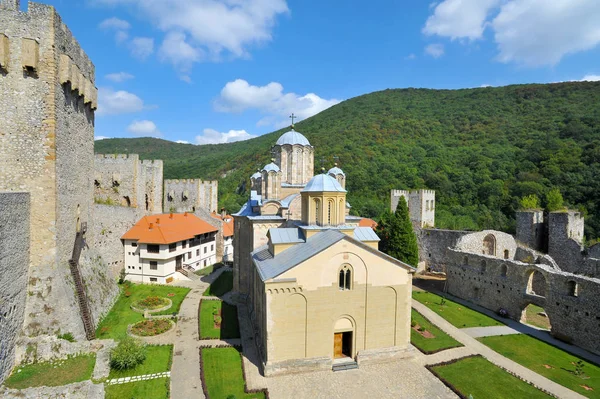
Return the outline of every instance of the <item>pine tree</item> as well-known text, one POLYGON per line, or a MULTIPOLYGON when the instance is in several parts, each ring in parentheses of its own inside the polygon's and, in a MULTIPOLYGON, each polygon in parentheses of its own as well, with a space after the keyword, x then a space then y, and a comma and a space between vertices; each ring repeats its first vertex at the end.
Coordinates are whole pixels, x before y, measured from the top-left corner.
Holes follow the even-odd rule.
POLYGON ((394 214, 388 211, 384 212, 380 217, 380 221, 377 227, 377 232, 381 240, 379 247, 381 251, 403 262, 416 267, 418 263, 418 246, 416 237, 410 220, 406 201, 400 199, 394 214))

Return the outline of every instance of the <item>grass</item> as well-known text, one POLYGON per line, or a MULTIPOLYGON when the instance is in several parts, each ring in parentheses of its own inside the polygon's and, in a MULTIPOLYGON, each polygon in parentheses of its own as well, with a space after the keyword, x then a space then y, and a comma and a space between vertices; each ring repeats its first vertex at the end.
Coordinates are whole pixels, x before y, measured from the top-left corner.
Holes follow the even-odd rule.
POLYGON ((209 287, 203 294, 205 296, 221 296, 230 291, 233 287, 233 272, 223 272, 209 287))
POLYGON ((5 385, 10 388, 19 389, 24 389, 29 387, 48 386, 60 386, 90 379, 95 365, 96 358, 95 354, 77 356, 64 360, 52 362, 46 362, 27 365, 21 367, 15 368, 12 375, 5 381, 5 385))
POLYGON ((442 297, 429 292, 413 291, 413 299, 425 305, 433 311, 445 319, 457 328, 461 328, 487 326, 500 326, 504 325, 494 319, 448 299, 446 299, 444 305, 441 305, 442 301, 442 297))
POLYGON ((208 275, 212 273, 214 269, 214 265, 212 265, 195 271, 194 273, 199 276, 204 276, 208 275))
POLYGON ((412 309, 412 321, 417 323, 420 326, 424 328, 435 336, 435 338, 425 338, 411 327, 411 343, 424 353, 432 353, 451 348, 463 346, 463 345, 435 326, 428 320, 419 313, 412 309))
POLYGON ((228 348, 206 348, 202 349, 203 368, 203 375, 208 391, 210 397, 215 398, 226 398, 232 394, 238 399, 264 399, 264 393, 259 393, 247 394, 244 390, 244 378, 242 370, 240 354, 236 348, 230 347, 228 348))
POLYGON ((584 379, 574 374, 576 362, 580 359, 562 350, 529 336, 522 334, 479 338, 481 342, 502 355, 559 384, 588 397, 600 397, 600 367, 584 361, 583 372, 590 379, 584 379), (580 385, 586 385, 594 389, 592 391, 588 391, 580 385), (547 369, 546 365, 552 367, 547 369))
POLYGON ((551 326, 548 318, 540 315, 537 313, 546 312, 543 308, 533 304, 531 304, 526 307, 526 320, 524 320, 524 323, 543 329, 550 330, 551 326))
POLYGON ((173 350, 173 345, 148 345, 146 348, 146 358, 144 362, 133 369, 123 370, 117 370, 111 369, 108 377, 109 379, 118 378, 162 372, 169 371, 171 367, 172 354, 173 350))
POLYGON ((210 339, 215 338, 219 339, 236 338, 240 338, 240 334, 236 307, 220 301, 208 300, 201 301, 199 320, 200 328, 200 339, 210 339), (214 308, 221 311, 222 321, 220 328, 214 328, 214 317, 213 312, 214 308))
POLYGON ((169 395, 170 379, 165 377, 155 379, 115 385, 105 385, 105 399, 168 399, 169 395))
POLYGON ((127 336, 127 326, 143 320, 143 315, 132 310, 129 305, 150 296, 166 297, 170 293, 176 294, 168 298, 172 300, 172 307, 165 311, 154 313, 157 314, 170 314, 178 312, 182 301, 190 290, 189 288, 157 285, 131 284, 128 289, 124 284, 121 288, 121 292, 117 301, 110 311, 104 318, 99 325, 96 332, 98 339, 106 339, 110 338, 120 340, 127 336), (125 293, 131 293, 128 298, 125 293))

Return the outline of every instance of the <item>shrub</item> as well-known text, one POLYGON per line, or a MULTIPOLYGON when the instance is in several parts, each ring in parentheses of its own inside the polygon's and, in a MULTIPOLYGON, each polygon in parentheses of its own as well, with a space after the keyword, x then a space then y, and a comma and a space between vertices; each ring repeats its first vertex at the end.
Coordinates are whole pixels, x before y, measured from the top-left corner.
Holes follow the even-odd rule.
POLYGON ((120 270, 118 283, 121 284, 123 284, 125 282, 126 274, 125 268, 123 268, 120 270))
POLYGON ((416 322, 415 321, 411 321, 411 327, 415 327, 416 326, 416 322))
POLYGON ((425 327, 421 326, 417 329, 421 332, 423 332, 427 329, 425 327))
POLYGON ((70 342, 74 342, 76 341, 72 333, 68 332, 63 334, 57 335, 57 338, 69 341, 70 342))
POLYGON ((145 345, 141 342, 132 338, 127 337, 118 344, 110 353, 110 365, 112 369, 120 370, 131 369, 142 363, 146 358, 146 350, 145 345))

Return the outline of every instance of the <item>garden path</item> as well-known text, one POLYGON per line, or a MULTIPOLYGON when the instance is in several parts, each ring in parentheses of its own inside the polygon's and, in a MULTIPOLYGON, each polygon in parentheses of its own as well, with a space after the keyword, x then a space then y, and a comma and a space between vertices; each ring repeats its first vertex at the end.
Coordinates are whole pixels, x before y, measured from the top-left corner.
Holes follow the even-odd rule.
MULTIPOLYGON (((431 310, 426 306, 416 301, 412 301, 412 307, 443 331, 472 351, 483 356, 489 361, 537 387, 542 389, 560 398, 569 399, 583 399, 585 397, 544 377, 521 365, 499 354, 478 341, 462 330, 455 327, 436 313, 431 310)), ((429 363, 429 359, 433 360, 436 355, 426 356, 427 359, 425 364, 434 364, 436 363, 429 363)))
POLYGON ((511 327, 507 326, 488 326, 486 327, 478 327, 462 328, 461 331, 466 333, 473 338, 477 338, 491 336, 509 335, 522 333, 511 327))

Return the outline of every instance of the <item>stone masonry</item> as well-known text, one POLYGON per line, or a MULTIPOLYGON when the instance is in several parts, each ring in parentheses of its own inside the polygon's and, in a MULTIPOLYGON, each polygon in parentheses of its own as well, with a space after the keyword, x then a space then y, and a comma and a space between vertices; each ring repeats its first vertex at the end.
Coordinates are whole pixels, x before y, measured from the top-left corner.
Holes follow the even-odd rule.
POLYGON ((174 180, 164 180, 164 202, 163 209, 165 213, 170 212, 175 212, 179 213, 188 212, 194 212, 198 209, 203 209, 209 212, 218 212, 218 205, 217 201, 218 195, 218 181, 203 181, 199 179, 174 179, 174 180))
POLYGON ((15 344, 22 327, 24 319, 27 288, 27 270, 29 262, 29 251, 30 233, 29 229, 30 197, 28 193, 0 193, 0 381, 4 380, 11 372, 15 359, 15 344))

